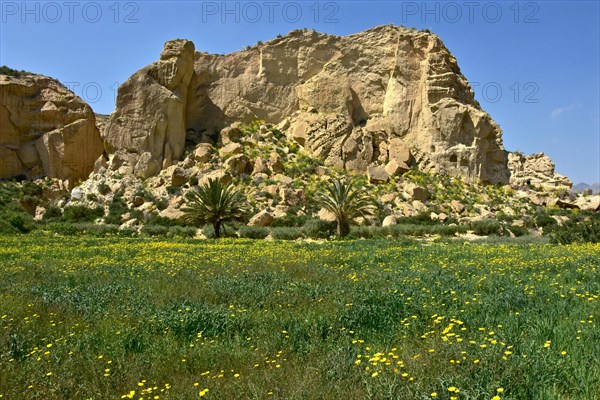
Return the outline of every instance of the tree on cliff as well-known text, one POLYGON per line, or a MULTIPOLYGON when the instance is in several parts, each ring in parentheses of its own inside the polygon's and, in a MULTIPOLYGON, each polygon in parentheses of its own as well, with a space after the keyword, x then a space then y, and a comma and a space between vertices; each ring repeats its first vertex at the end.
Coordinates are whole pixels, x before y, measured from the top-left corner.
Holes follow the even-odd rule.
POLYGON ((247 211, 243 205, 244 201, 241 194, 229 183, 225 183, 219 179, 209 179, 208 182, 191 191, 188 195, 188 201, 185 207, 181 208, 184 213, 183 218, 185 222, 197 226, 201 226, 205 224, 210 224, 214 227, 215 238, 220 238, 221 228, 225 223, 245 219, 247 211))
POLYGON ((336 235, 339 237, 345 237, 350 231, 350 221, 355 217, 371 215, 374 206, 370 198, 363 192, 354 186, 354 181, 346 182, 337 178, 319 194, 316 199, 321 206, 335 215, 337 224, 336 235))

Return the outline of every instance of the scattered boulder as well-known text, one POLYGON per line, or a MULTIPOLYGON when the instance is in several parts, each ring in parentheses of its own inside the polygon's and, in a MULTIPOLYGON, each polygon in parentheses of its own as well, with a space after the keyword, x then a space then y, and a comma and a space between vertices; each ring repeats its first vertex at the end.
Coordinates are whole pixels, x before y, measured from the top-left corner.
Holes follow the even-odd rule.
POLYGON ((390 176, 400 175, 406 172, 410 169, 405 163, 399 162, 395 159, 391 159, 385 167, 385 169, 386 173, 390 176))
POLYGON ((465 210, 465 206, 460 202, 456 200, 452 200, 450 204, 453 210, 458 214, 462 214, 465 210))
POLYGON ((212 159, 213 153, 211 145, 202 143, 198 145, 194 151, 194 160, 200 163, 207 163, 212 159))
POLYGON ((425 188, 421 186, 419 186, 413 183, 409 183, 405 188, 405 191, 412 200, 425 201, 429 199, 430 195, 429 191, 425 188))
POLYGON ((299 189, 293 189, 284 187, 279 190, 279 194, 283 202, 287 205, 293 207, 300 206, 306 202, 306 197, 305 192, 299 189))
POLYGON ((229 171, 234 175, 237 175, 246 172, 249 165, 249 158, 242 154, 235 154, 227 159, 224 164, 225 168, 229 171))
POLYGON ((389 180, 389 176, 385 169, 383 168, 384 167, 371 165, 367 169, 367 176, 370 182, 375 184, 380 183, 384 183, 388 181, 389 180))
POLYGON ((239 127, 239 122, 233 125, 225 128, 220 131, 219 136, 219 145, 224 146, 235 142, 239 142, 241 135, 241 131, 239 127))
POLYGON ((230 143, 219 149, 219 156, 224 158, 233 155, 237 154, 241 154, 243 151, 243 147, 241 144, 237 143, 230 143))
POLYGON ((248 224, 248 226, 266 227, 271 225, 274 219, 273 215, 272 215, 268 212, 269 211, 263 210, 251 218, 248 224))
POLYGON ((382 223, 382 227, 386 227, 390 226, 397 225, 397 221, 394 215, 389 215, 385 217, 382 223))

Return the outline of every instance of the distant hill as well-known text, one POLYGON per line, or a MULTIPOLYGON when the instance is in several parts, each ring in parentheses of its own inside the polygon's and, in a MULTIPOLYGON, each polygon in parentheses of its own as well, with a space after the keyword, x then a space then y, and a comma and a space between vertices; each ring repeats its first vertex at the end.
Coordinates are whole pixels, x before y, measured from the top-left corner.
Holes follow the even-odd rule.
POLYGON ((580 193, 588 189, 591 189, 594 194, 600 193, 600 183, 596 182, 598 183, 589 184, 585 183, 580 183, 573 186, 572 191, 572 192, 576 193, 580 193))

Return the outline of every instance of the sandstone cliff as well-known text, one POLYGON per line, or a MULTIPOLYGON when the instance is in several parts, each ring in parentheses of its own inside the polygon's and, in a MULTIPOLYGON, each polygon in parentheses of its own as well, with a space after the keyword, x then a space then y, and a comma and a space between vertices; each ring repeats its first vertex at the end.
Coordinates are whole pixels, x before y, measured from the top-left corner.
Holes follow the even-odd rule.
POLYGON ((394 159, 404 168, 406 163, 415 163, 424 170, 439 171, 485 183, 509 183, 509 172, 499 126, 480 107, 466 78, 461 74, 455 59, 437 36, 430 33, 392 26, 383 26, 345 37, 322 34, 309 30, 299 30, 250 49, 226 55, 194 53, 191 42, 178 40, 167 43, 159 61, 137 72, 119 89, 117 109, 106 126, 105 137, 107 151, 120 155, 138 175, 151 176, 181 157, 186 136, 214 140, 220 129, 235 121, 247 122, 258 119, 277 124, 292 138, 332 165, 363 173, 370 167, 385 166, 394 159), (401 145, 391 145, 393 139, 401 140, 401 145), (397 147, 404 153, 394 154, 397 147), (411 157, 405 157, 407 147, 411 157))
POLYGON ((41 75, 28 74, 19 76, 0 75, 0 178, 10 178, 21 175, 30 178, 46 176, 54 178, 75 180, 84 179, 93 171, 95 160, 102 154, 103 148, 93 111, 85 102, 57 81, 41 75))

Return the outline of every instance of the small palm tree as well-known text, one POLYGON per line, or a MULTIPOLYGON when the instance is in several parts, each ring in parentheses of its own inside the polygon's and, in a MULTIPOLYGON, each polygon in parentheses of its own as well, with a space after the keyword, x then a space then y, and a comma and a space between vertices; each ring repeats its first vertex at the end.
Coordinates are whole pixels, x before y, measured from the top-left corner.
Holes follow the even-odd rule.
POLYGON ((350 231, 350 222, 353 218, 372 214, 373 204, 368 196, 354 187, 354 181, 347 182, 337 179, 327 186, 325 191, 318 195, 317 200, 322 207, 334 214, 337 222, 337 226, 336 233, 338 237, 345 237, 350 231))
POLYGON ((207 183, 202 185, 188 194, 188 203, 181 209, 184 213, 183 220, 188 223, 199 226, 209 223, 213 226, 215 234, 215 238, 220 238, 220 233, 223 223, 244 219, 247 212, 243 205, 244 200, 239 192, 229 183, 225 184, 219 179, 209 179, 207 183))

